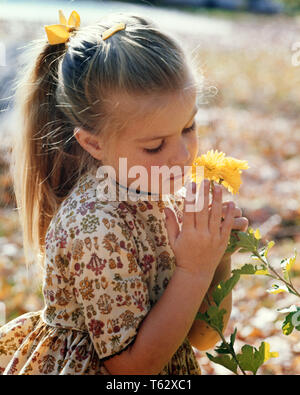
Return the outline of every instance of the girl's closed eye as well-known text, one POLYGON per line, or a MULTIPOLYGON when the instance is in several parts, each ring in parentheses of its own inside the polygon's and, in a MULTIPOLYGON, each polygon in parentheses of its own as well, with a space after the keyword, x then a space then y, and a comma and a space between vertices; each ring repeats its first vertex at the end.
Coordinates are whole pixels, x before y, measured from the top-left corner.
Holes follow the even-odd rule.
MULTIPOLYGON (((163 140, 159 147, 151 149, 143 149, 148 153, 157 153, 161 151, 165 143, 165 140, 163 140)), ((192 125, 190 127, 183 130, 183 134, 187 134, 195 130, 196 128, 196 122, 194 121, 192 125)))

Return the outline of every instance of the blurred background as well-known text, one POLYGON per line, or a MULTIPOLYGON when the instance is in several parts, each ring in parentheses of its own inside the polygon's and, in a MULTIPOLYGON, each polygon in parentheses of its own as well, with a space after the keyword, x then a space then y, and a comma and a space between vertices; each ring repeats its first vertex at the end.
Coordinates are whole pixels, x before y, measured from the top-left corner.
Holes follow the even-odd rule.
MULTIPOLYGON (((41 284, 33 279, 37 278, 37 268, 26 268, 23 255, 22 235, 8 168, 10 159, 11 142, 10 137, 17 123, 14 111, 13 82, 17 71, 22 65, 22 53, 26 45, 32 40, 45 37, 44 25, 58 23, 58 9, 62 9, 67 18, 73 9, 80 13, 82 25, 94 23, 100 15, 114 11, 134 11, 151 18, 163 28, 176 36, 191 53, 199 66, 199 73, 205 77, 206 94, 198 114, 200 147, 203 154, 210 149, 217 149, 240 160, 247 160, 250 168, 243 172, 243 182, 239 194, 234 196, 225 195, 225 200, 232 199, 240 206, 254 229, 259 228, 264 242, 272 239, 276 242, 269 255, 274 267, 280 267, 281 258, 293 256, 294 249, 300 252, 300 19, 300 0, 206 0, 106 1, 0 1, 0 303, 0 325, 28 311, 35 311, 43 307, 41 284)), ((279 351, 279 357, 271 359, 259 370, 259 374, 300 374, 300 338, 297 330, 288 336, 283 335, 281 329, 283 317, 276 309, 287 307, 296 302, 290 294, 271 295, 265 291, 274 283, 264 276, 243 276, 233 292, 234 304, 230 323, 225 334, 230 335, 236 326, 238 330, 237 346, 242 346, 245 342, 258 347, 262 339, 271 344, 271 351, 279 351)), ((204 353, 196 352, 203 374, 231 374, 227 370, 210 362, 204 353)), ((297 258, 293 273, 293 284, 300 289, 300 257, 297 258)), ((236 253, 233 257, 233 267, 250 261, 247 254, 236 253)))

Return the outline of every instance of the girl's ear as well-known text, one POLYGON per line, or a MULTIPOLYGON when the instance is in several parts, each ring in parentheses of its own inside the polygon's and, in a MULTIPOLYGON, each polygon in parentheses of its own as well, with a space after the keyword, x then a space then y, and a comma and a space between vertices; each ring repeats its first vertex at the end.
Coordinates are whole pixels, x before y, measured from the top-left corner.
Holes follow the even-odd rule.
POLYGON ((84 149, 90 153, 93 157, 99 160, 101 160, 101 153, 100 142, 99 137, 97 137, 93 135, 89 132, 82 128, 78 127, 74 128, 74 136, 82 147, 84 149))

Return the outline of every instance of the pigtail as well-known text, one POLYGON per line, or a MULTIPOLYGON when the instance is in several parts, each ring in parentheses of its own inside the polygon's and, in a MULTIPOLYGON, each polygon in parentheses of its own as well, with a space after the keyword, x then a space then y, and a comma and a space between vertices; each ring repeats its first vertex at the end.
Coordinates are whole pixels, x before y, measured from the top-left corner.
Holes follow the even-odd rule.
POLYGON ((19 118, 20 124, 14 136, 12 152, 11 170, 17 205, 23 230, 23 238, 25 258, 27 263, 43 261, 45 233, 52 217, 76 181, 78 166, 78 151, 80 147, 74 140, 72 126, 57 104, 56 94, 58 65, 67 50, 65 44, 52 45, 36 40, 33 50, 29 48, 28 54, 31 58, 26 70, 22 69, 17 80, 16 95, 16 109, 19 118), (39 51, 32 66, 32 55, 35 50, 39 51))

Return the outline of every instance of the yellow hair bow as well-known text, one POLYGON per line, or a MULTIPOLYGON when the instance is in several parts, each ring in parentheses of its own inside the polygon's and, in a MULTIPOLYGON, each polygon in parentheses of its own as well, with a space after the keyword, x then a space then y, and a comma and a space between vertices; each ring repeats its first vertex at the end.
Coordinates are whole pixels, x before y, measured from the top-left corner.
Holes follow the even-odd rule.
POLYGON ((70 38, 71 32, 80 26, 80 17, 78 13, 74 10, 70 15, 67 23, 67 21, 62 11, 63 10, 59 10, 59 16, 60 24, 48 25, 44 26, 48 38, 48 42, 52 45, 56 44, 65 43, 70 38))

